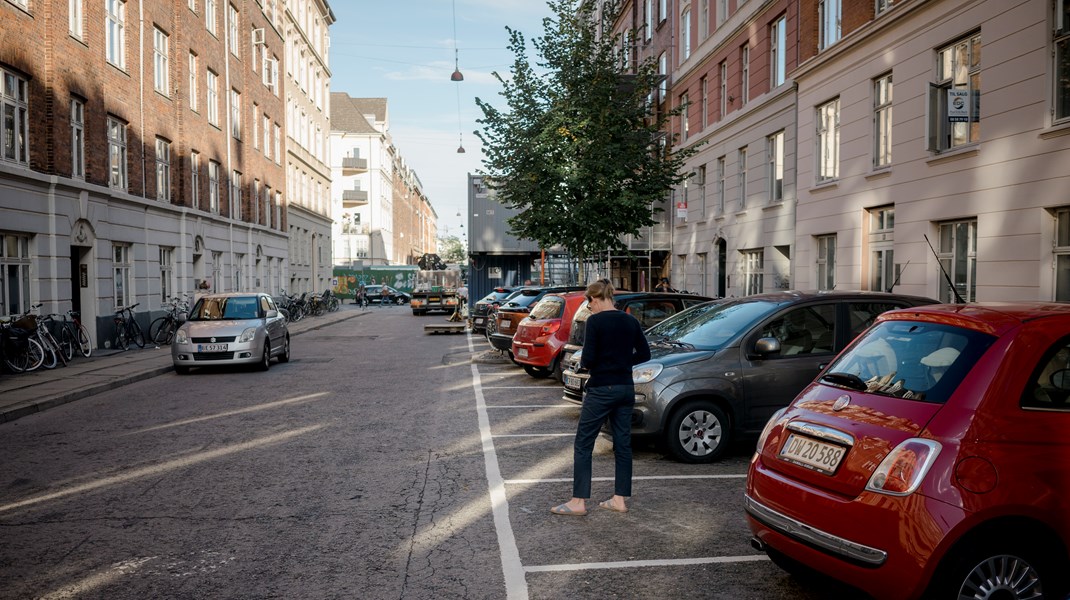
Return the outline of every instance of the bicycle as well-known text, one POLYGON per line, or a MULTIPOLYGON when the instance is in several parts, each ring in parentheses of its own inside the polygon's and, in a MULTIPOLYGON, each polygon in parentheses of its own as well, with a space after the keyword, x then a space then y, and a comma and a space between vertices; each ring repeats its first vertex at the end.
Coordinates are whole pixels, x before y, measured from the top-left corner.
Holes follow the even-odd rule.
POLYGON ((178 314, 189 311, 188 302, 184 299, 175 297, 170 300, 170 306, 166 315, 157 318, 150 324, 149 333, 149 338, 156 346, 170 344, 176 332, 182 321, 178 314))
POLYGON ((41 346, 32 336, 33 332, 24 328, 18 327, 11 323, 2 323, 0 327, 0 354, 3 358, 3 363, 11 373, 21 373, 38 369, 42 366, 44 358, 44 352, 41 346))
POLYGON ((53 369, 61 362, 66 367, 67 359, 59 343, 51 333, 45 323, 51 320, 51 316, 40 316, 32 312, 40 308, 44 305, 39 303, 33 305, 14 322, 15 326, 31 332, 30 336, 39 343, 43 351, 43 359, 41 366, 47 369, 53 369))
POLYGON ((60 315, 63 321, 58 321, 60 325, 60 345, 68 360, 74 359, 75 349, 85 358, 89 358, 92 353, 92 343, 87 330, 80 320, 80 313, 69 309, 66 314, 60 315))
POLYGON ((133 309, 141 303, 135 303, 135 304, 118 309, 115 314, 113 321, 115 326, 114 347, 121 350, 127 350, 128 346, 131 341, 140 348, 144 348, 146 341, 145 337, 134 315, 133 309))

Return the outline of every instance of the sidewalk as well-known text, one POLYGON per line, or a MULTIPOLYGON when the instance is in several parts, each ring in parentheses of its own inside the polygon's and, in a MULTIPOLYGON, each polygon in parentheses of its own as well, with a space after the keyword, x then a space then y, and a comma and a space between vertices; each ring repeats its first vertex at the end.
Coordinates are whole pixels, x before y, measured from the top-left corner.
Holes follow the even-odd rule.
MULTIPOLYGON (((131 350, 123 351, 95 349, 89 359, 77 355, 68 366, 47 370, 43 368, 31 373, 18 374, 0 373, 0 423, 10 421, 69 402, 173 371, 170 346, 155 347, 148 343, 143 350, 131 344, 131 350)), ((307 317, 288 326, 292 337, 369 313, 352 304, 343 304, 339 311, 318 317, 307 317)))

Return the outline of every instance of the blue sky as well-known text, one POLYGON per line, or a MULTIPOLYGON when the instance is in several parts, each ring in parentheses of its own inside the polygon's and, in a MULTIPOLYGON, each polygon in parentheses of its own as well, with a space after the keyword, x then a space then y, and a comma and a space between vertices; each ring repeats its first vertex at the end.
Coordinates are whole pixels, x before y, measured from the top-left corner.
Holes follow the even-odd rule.
MULTIPOLYGON (((459 235, 466 220, 467 173, 476 173, 481 167, 482 154, 479 139, 472 134, 482 113, 473 101, 477 96, 499 108, 505 108, 500 85, 491 74, 495 70, 506 76, 515 56, 507 50, 506 25, 522 32, 528 40, 542 35, 542 18, 551 14, 544 0, 336 0, 329 3, 338 21, 331 28, 330 67, 332 71, 331 90, 355 97, 387 97, 391 135, 402 156, 415 169, 438 216, 440 233, 459 235), (460 84, 449 80, 454 68, 454 6, 459 67, 465 78, 460 84), (462 143, 467 153, 457 154, 458 145, 462 143)), ((536 58, 529 49, 529 59, 536 58)))

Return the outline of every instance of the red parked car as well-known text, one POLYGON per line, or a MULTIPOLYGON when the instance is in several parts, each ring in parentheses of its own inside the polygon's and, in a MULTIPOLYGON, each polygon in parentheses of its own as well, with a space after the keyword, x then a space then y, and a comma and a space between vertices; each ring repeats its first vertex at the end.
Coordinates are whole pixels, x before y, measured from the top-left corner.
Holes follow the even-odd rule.
POLYGON ((527 317, 520 321, 512 340, 511 350, 514 361, 522 365, 528 374, 537 378, 547 377, 553 375, 560 381, 562 368, 562 350, 568 341, 573 317, 579 307, 584 301, 585 291, 575 291, 562 294, 548 294, 535 305, 527 317))
POLYGON ((841 354, 788 407, 772 417, 761 436, 747 476, 745 504, 754 544, 788 572, 822 572, 878 598, 1067 598, 1070 583, 1070 305, 1052 303, 927 305, 885 313, 841 354))

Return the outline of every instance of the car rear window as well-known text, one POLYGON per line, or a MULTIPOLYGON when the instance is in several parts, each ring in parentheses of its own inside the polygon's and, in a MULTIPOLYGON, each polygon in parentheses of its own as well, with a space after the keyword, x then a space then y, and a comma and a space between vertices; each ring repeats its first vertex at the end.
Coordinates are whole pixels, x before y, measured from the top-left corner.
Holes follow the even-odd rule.
POLYGON ((530 306, 538 300, 541 296, 543 292, 536 290, 524 290, 521 294, 517 295, 502 305, 508 308, 522 308, 530 306))
POLYGON ((542 320, 560 318, 563 313, 565 305, 564 299, 559 296, 546 296, 533 307, 529 316, 531 319, 542 320))
POLYGON ((969 329, 927 322, 890 320, 881 323, 872 328, 829 367, 827 373, 845 374, 856 377, 864 384, 867 393, 938 403, 946 402, 976 363, 995 340, 993 336, 969 329))

